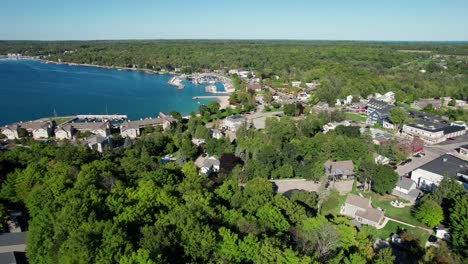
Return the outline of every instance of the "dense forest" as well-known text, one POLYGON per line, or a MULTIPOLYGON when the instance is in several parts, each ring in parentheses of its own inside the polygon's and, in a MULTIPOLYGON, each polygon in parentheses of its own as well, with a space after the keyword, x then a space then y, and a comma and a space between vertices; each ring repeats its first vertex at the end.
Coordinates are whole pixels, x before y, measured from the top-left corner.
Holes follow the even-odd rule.
POLYGON ((448 42, 379 42, 323 41, 265 41, 179 40, 129 40, 127 41, 71 41, 49 42, 21 41, 0 41, 0 54, 15 53, 44 56, 46 60, 113 66, 172 70, 177 67, 188 73, 195 71, 241 69, 254 71, 265 83, 274 87, 279 87, 294 80, 300 80, 304 82, 318 81, 322 84, 317 94, 320 100, 332 102, 336 99, 350 94, 365 96, 377 92, 395 91, 398 102, 409 102, 422 97, 431 97, 452 96, 458 99, 468 99, 468 44, 463 42, 458 43, 448 42))
MULTIPOLYGON (((329 158, 341 160, 352 159, 360 170, 357 176, 364 182, 367 174, 365 168, 376 171, 373 186, 376 192, 385 193, 394 186, 397 176, 389 167, 373 165, 370 152, 375 151, 393 151, 375 149, 368 134, 342 127, 326 134, 318 133, 320 125, 335 117, 311 114, 303 120, 296 121, 289 117, 268 119, 265 130, 256 131, 242 126, 237 133, 237 142, 210 138, 200 148, 191 143, 191 138, 209 138, 209 131, 204 125, 202 117, 194 117, 168 130, 148 130, 142 138, 136 141, 122 139, 121 146, 103 156, 83 146, 74 146, 67 142, 56 144, 33 143, 28 146, 0 152, 1 208, 23 209, 29 217, 29 234, 27 238, 27 255, 31 263, 268 263, 393 263, 396 257, 389 248, 375 252, 372 247, 376 237, 374 228, 366 226, 357 229, 349 219, 325 208, 339 207, 335 194, 308 192, 296 190, 283 194, 276 194, 269 178, 303 177, 319 181, 324 181, 323 161, 329 158), (201 152, 222 157, 220 173, 211 177, 200 175, 193 161, 201 152), (172 153, 178 153, 175 163, 163 164, 160 157, 172 153)), ((408 245, 408 249, 398 253, 398 258, 409 263, 462 263, 458 254, 466 254, 466 247, 462 241, 467 237, 462 225, 466 218, 467 195, 451 192, 451 196, 441 192, 434 200, 448 198, 454 209, 450 211, 451 227, 457 228, 459 235, 452 251, 444 243, 439 250, 425 249, 412 232, 400 230, 402 241, 408 245)))

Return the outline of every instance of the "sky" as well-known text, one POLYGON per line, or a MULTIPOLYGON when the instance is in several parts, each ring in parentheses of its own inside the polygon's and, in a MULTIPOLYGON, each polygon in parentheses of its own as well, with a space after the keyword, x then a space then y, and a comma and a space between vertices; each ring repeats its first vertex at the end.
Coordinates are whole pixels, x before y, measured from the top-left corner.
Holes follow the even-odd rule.
POLYGON ((108 39, 292 39, 315 40, 385 40, 408 41, 468 41, 468 0, 288 0, 284 1, 270 0, 0 0, 0 40, 85 40, 108 39))

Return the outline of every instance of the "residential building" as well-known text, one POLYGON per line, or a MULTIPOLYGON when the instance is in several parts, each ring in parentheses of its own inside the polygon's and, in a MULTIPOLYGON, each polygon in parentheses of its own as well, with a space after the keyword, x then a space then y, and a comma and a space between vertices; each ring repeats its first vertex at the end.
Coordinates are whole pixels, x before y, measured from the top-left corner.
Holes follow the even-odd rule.
POLYGON ((75 130, 71 124, 70 123, 66 123, 66 124, 59 126, 56 127, 55 132, 55 138, 60 140, 67 139, 72 139, 72 138, 74 134, 75 130))
POLYGON ((412 180, 408 178, 400 177, 397 183, 395 188, 393 190, 392 194, 401 198, 409 201, 413 203, 420 197, 423 195, 423 192, 417 189, 417 183, 412 180))
POLYGON ((109 136, 111 132, 110 130, 111 126, 110 122, 106 121, 100 121, 98 122, 74 122, 70 123, 67 125, 61 126, 58 131, 60 135, 64 137, 66 136, 70 136, 72 137, 67 137, 67 139, 71 139, 76 133, 77 132, 89 132, 95 135, 99 135, 103 137, 105 137, 109 136))
POLYGON ((384 101, 380 101, 375 99, 371 99, 367 104, 366 109, 366 113, 368 114, 368 118, 366 122, 366 124, 370 125, 374 125, 378 123, 383 126, 383 121, 388 118, 390 111, 390 109, 394 107, 393 106, 384 101))
POLYGON ((390 159, 377 153, 373 153, 373 157, 376 164, 385 165, 389 164, 390 160, 390 159))
POLYGON ((95 150, 101 153, 104 153, 107 149, 111 149, 112 147, 112 138, 108 136, 109 137, 104 137, 99 134, 97 134, 87 138, 82 141, 82 144, 88 146, 90 149, 95 150))
POLYGON ((329 111, 330 109, 329 104, 324 102, 321 102, 317 103, 314 107, 313 105, 313 109, 319 112, 322 111, 329 111))
POLYGON ((388 129, 395 130, 397 127, 396 128, 395 124, 391 123, 388 119, 389 118, 382 120, 382 127, 388 129))
POLYGON ((407 155, 414 155, 424 150, 424 141, 419 138, 415 137, 413 138, 399 138, 396 146, 398 150, 407 155))
POLYGON ((362 134, 368 133, 371 135, 374 144, 379 145, 387 144, 392 142, 394 138, 394 136, 382 130, 373 128, 360 128, 361 135, 362 134))
POLYGON ((468 160, 468 144, 464 145, 463 145, 459 147, 458 156, 461 158, 465 160, 468 160))
POLYGON ((384 95, 377 93, 375 93, 374 99, 376 100, 383 101, 389 104, 393 105, 395 102, 395 93, 391 91, 384 94, 384 95))
POLYGON ((233 131, 235 132, 240 126, 246 122, 246 118, 244 116, 240 115, 234 115, 225 118, 222 123, 222 126, 228 130, 233 131))
POLYGON ((346 121, 338 122, 331 122, 323 126, 323 133, 325 133, 325 135, 328 131, 333 130, 337 127, 341 125, 342 126, 349 126, 352 124, 349 121, 345 120, 346 121))
POLYGON ((414 170, 411 175, 411 179, 416 182, 418 188, 429 191, 431 191, 437 187, 440 183, 444 177, 449 177, 455 180, 464 185, 465 189, 468 189, 468 162, 452 155, 445 154, 429 162, 414 170))
POLYGON ((251 90, 256 92, 260 92, 262 89, 262 85, 260 84, 249 84, 246 88, 247 91, 251 90))
POLYGON ((123 122, 120 128, 121 136, 124 137, 135 138, 140 136, 143 129, 147 127, 154 127, 161 126, 166 129, 176 124, 176 120, 170 116, 166 115, 162 113, 159 113, 158 118, 148 118, 135 121, 129 121, 123 122))
POLYGON ((359 113, 366 113, 366 104, 362 102, 358 102, 360 103, 352 103, 350 106, 346 107, 346 111, 348 112, 359 113))
POLYGON ((431 105, 433 109, 440 109, 442 106, 442 100, 440 99, 420 99, 415 101, 410 105, 412 109, 421 110, 425 108, 429 105, 431 105))
POLYGON ((19 139, 18 131, 21 129, 25 129, 29 133, 31 134, 34 139, 49 138, 52 134, 53 126, 54 126, 52 122, 44 121, 46 122, 38 121, 30 121, 28 122, 23 122, 11 124, 6 126, 1 129, 2 134, 4 134, 7 138, 11 140, 15 139, 19 139))
POLYGON ((200 173, 204 174, 208 176, 219 171, 220 167, 220 162, 218 159, 213 156, 210 157, 203 155, 196 159, 195 164, 200 170, 200 173))
POLYGON ((442 224, 439 224, 435 229, 435 236, 440 239, 451 242, 450 241, 451 237, 449 231, 449 229, 442 224))
POLYGON ((308 93, 304 92, 299 92, 296 97, 298 100, 303 101, 307 101, 310 96, 308 93))
POLYGON ((352 161, 351 160, 341 161, 333 161, 329 160, 325 162, 324 167, 326 176, 331 180, 337 180, 353 178, 354 176, 354 165, 352 161))
POLYGON ((211 129, 211 137, 217 139, 221 139, 223 137, 223 133, 219 130, 215 129, 211 129))
POLYGON ((348 194, 345 202, 341 209, 341 214, 349 216, 353 218, 361 224, 365 224, 376 227, 383 223, 384 218, 384 214, 379 210, 372 208, 371 204, 371 200, 357 195, 352 194, 348 194))
POLYGON ((301 87, 299 86, 303 83, 300 81, 292 81, 291 84, 293 87, 301 87))

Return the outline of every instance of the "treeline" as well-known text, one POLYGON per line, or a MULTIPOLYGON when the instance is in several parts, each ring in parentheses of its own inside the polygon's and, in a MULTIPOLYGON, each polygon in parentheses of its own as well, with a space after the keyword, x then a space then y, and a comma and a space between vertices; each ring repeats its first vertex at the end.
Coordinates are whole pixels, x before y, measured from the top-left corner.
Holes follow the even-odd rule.
POLYGON ((396 92, 398 101, 410 101, 423 97, 452 96, 459 99, 468 98, 468 59, 466 55, 468 48, 467 43, 378 42, 282 41, 241 41, 201 40, 197 41, 153 40, 127 41, 83 41, 61 42, 14 42, 8 41, 0 42, 0 54, 12 53, 21 53, 25 55, 41 55, 50 60, 57 61, 114 66, 172 70, 176 67, 187 73, 221 69, 239 69, 252 70, 268 84, 277 87, 294 80, 300 80, 306 82, 317 80, 322 83, 317 94, 320 100, 332 103, 338 97, 344 97, 349 94, 366 96, 375 92, 386 92, 390 90, 396 92), (416 51, 420 50, 432 52, 401 52, 401 50, 416 51), (420 70, 427 70, 423 74, 420 70))
MULTIPOLYGON (((59 146, 42 144, 20 147, 0 153, 0 205, 5 208, 25 208, 29 218, 29 234, 27 240, 27 255, 31 263, 349 263, 393 263, 395 257, 389 248, 375 253, 372 247, 375 238, 371 227, 356 228, 346 217, 321 212, 318 205, 325 197, 314 192, 294 191, 284 194, 274 194, 272 183, 267 180, 273 177, 302 176, 318 180, 323 174, 323 161, 329 158, 342 160, 351 159, 362 168, 371 161, 372 142, 367 135, 361 135, 352 128, 341 127, 324 135, 317 132, 322 123, 330 120, 332 116, 310 116, 299 122, 290 118, 270 119, 264 132, 241 127, 237 134, 237 143, 224 139, 210 139, 199 149, 192 143, 191 138, 209 138, 209 131, 204 125, 202 118, 193 117, 187 122, 181 122, 172 130, 153 129, 136 142, 126 139, 121 147, 103 156, 82 146, 73 146, 65 142, 59 146), (235 161, 227 167, 222 162, 220 174, 212 177, 200 176, 192 160, 202 152, 219 156, 236 154, 242 161, 235 161), (176 163, 163 164, 161 156, 178 152, 176 163)), ((431 263, 461 263, 460 259, 443 244, 440 250, 424 250, 417 238, 409 232, 401 231, 402 242, 409 244, 408 250, 399 254, 409 261, 431 263)), ((378 171, 373 180, 373 186, 383 186, 382 193, 388 192, 384 184, 378 185, 378 171)), ((466 213, 460 212, 457 228, 462 228, 466 213)), ((382 179, 392 178, 389 171, 382 171, 382 179)), ((462 241, 464 237, 456 237, 457 241, 462 241)))

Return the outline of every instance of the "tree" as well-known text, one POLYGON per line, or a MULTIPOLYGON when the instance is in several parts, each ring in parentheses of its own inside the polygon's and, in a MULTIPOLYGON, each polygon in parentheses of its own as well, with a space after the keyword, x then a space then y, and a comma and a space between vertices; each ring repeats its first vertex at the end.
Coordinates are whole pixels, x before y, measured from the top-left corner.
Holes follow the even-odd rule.
POLYGON ((417 219, 431 228, 433 228, 443 221, 444 217, 442 208, 434 201, 427 197, 423 197, 419 205, 416 209, 415 214, 416 219, 417 219))
POLYGON ((465 257, 468 256, 468 247, 466 243, 468 240, 468 229, 466 228, 466 224, 468 221, 468 195, 465 193, 457 196, 454 200, 454 205, 449 209, 450 215, 449 221, 449 225, 451 232, 451 238, 454 250, 464 255, 465 257))
POLYGON ((374 176, 371 180, 371 186, 372 190, 380 194, 389 193, 391 193, 393 189, 394 188, 399 176, 397 174, 391 167, 387 166, 378 166, 374 176))
POLYGON ((206 140, 210 138, 210 130, 204 126, 202 125, 198 125, 195 131, 193 138, 200 139, 204 139, 206 140))
POLYGON ((273 99, 272 93, 270 89, 266 89, 263 95, 263 99, 266 104, 268 105, 272 103, 273 99))
POLYGON ((452 107, 456 106, 456 99, 453 98, 449 101, 448 106, 452 106, 452 107))
POLYGON ((407 115, 406 111, 399 107, 392 107, 390 111, 389 118, 392 123, 396 125, 397 125, 398 130, 399 128, 400 130, 406 120, 407 119, 407 115))
POLYGON ((285 107, 284 108, 283 110, 285 115, 291 116, 295 116, 297 115, 297 111, 296 104, 287 104, 283 106, 285 107))
POLYGON ((207 106, 211 114, 215 114, 219 111, 220 107, 220 106, 219 102, 215 101, 209 102, 207 106))
POLYGON ((380 250, 379 251, 375 256, 372 263, 377 264, 393 264, 395 260, 395 256, 393 255, 392 250, 390 247, 388 247, 380 250))

